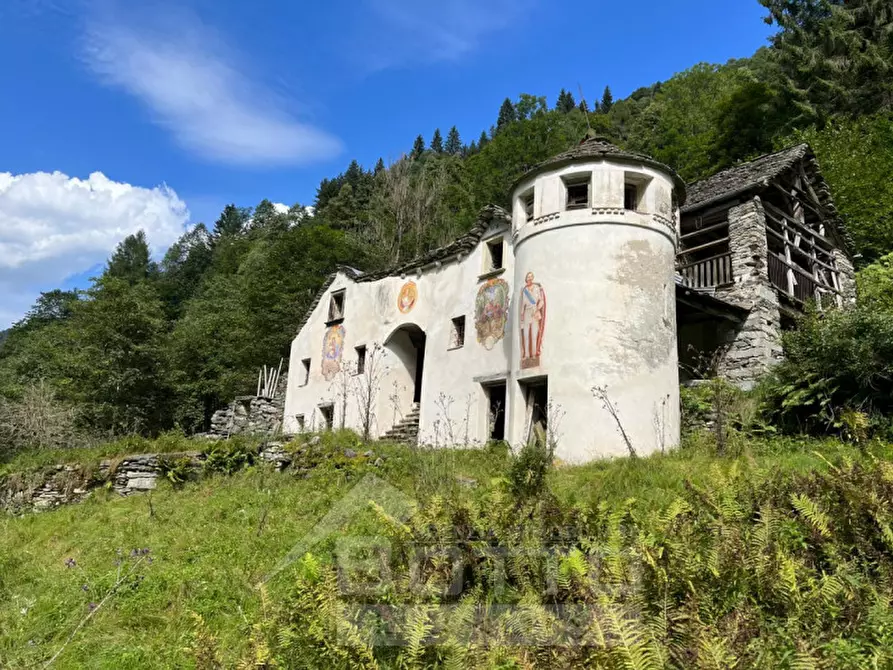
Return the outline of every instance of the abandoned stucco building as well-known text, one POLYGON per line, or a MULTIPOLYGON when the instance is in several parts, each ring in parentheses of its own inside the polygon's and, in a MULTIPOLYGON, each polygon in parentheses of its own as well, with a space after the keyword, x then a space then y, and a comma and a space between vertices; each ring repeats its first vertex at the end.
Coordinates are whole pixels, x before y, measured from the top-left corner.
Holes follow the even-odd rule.
POLYGON ((389 272, 370 274, 343 267, 323 287, 292 344, 282 427, 289 432, 340 426, 437 445, 480 443, 498 438, 520 445, 539 423, 557 443, 557 456, 572 463, 628 453, 628 440, 640 455, 674 447, 679 441, 679 382, 700 373, 698 361, 711 357, 724 375, 746 386, 781 356, 780 328, 809 299, 853 300, 853 271, 828 190, 805 144, 728 170, 687 188, 671 168, 593 137, 533 168, 512 188, 512 212, 486 207, 473 228, 455 242, 389 272))

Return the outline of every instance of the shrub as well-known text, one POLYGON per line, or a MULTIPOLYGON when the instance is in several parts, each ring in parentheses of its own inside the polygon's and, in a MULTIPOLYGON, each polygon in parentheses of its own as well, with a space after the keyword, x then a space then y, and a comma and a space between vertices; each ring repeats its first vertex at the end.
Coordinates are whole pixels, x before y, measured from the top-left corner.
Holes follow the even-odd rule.
POLYGON ((205 452, 206 458, 204 466, 207 471, 230 475, 246 467, 254 464, 258 450, 257 445, 244 439, 232 438, 228 440, 217 442, 205 452))
POLYGON ((811 312, 801 319, 798 329, 784 335, 786 359, 775 368, 762 387, 765 402, 764 410, 769 419, 790 431, 829 432, 848 437, 859 437, 873 416, 888 415, 893 411, 893 313, 865 306, 843 311, 811 312), (859 417, 859 412, 867 416, 865 420, 859 417))
POLYGON ((80 445, 85 438, 76 426, 76 413, 73 407, 59 400, 53 388, 46 381, 41 380, 24 386, 20 400, 0 399, 0 450, 30 448, 46 449, 80 445))
POLYGON ((534 429, 534 435, 521 449, 511 464, 509 472, 509 479, 513 493, 520 498, 524 499, 538 496, 545 490, 547 475, 554 462, 554 445, 548 439, 544 430, 538 424, 534 429))

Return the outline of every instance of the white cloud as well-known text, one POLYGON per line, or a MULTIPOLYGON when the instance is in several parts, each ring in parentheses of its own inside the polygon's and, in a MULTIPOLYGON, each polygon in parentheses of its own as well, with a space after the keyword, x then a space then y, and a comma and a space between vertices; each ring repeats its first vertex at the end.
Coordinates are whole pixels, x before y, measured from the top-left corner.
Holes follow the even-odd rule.
POLYGON ((185 204, 168 186, 144 188, 113 181, 97 171, 85 179, 73 178, 59 172, 50 173, 42 172, 16 175, 0 172, 0 328, 19 317, 35 298, 38 291, 59 286, 65 279, 103 262, 123 238, 141 229, 145 231, 155 254, 162 252, 184 232, 190 214, 185 204))
POLYGON ((421 0, 367 0, 369 6, 392 34, 386 37, 377 32, 375 36, 380 61, 376 65, 385 66, 421 59, 432 61, 446 61, 459 59, 476 50, 487 36, 507 28, 532 5, 534 0, 442 0, 438 2, 425 2, 421 0))
POLYGON ((287 104, 247 73, 228 55, 234 51, 209 29, 190 16, 175 12, 169 15, 132 17, 128 20, 93 17, 86 35, 84 54, 88 66, 105 84, 122 89, 138 99, 150 109, 155 122, 169 130, 182 147, 209 161, 238 165, 277 165, 306 163, 335 156, 341 151, 341 141, 326 132, 296 118, 288 109, 287 104))

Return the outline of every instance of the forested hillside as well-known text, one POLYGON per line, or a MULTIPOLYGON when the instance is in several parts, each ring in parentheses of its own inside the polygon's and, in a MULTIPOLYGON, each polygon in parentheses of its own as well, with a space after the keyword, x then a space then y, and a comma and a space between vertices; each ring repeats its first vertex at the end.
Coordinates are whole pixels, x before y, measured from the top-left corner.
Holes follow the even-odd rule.
MULTIPOLYGON (((893 230, 893 8, 886 0, 760 0, 778 31, 770 45, 750 57, 720 65, 698 64, 666 81, 641 88, 624 99, 614 100, 609 89, 596 101, 580 100, 563 88, 555 99, 525 93, 503 102, 488 130, 424 129, 400 160, 367 168, 352 161, 343 173, 321 181, 312 209, 297 204, 284 214, 266 200, 253 207, 227 205, 216 222, 196 225, 155 263, 143 235, 125 238, 88 290, 46 292, 0 344, 0 397, 5 398, 0 424, 17 439, 55 440, 37 427, 22 429, 14 418, 51 406, 60 425, 93 433, 155 432, 178 425, 187 431, 202 430, 213 411, 233 396, 251 391, 259 367, 285 357, 297 326, 318 288, 339 263, 370 270, 397 263, 441 244, 469 228, 482 205, 506 204, 510 184, 529 167, 579 141, 590 128, 620 145, 649 155, 674 167, 688 182, 764 152, 802 141, 812 144, 854 241, 863 292, 870 296, 872 327, 850 323, 838 327, 879 338, 890 332, 893 230)), ((878 381, 854 363, 855 389, 841 403, 872 402, 878 381)), ((893 365, 872 349, 865 368, 880 369, 883 380, 893 365)), ((834 367, 834 355, 829 352, 824 362, 834 367)))

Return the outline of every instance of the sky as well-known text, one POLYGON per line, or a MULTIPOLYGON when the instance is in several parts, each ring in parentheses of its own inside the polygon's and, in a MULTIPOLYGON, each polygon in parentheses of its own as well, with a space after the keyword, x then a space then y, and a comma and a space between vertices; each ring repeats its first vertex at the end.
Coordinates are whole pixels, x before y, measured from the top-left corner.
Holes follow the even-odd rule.
POLYGON ((753 54, 771 35, 758 0, 639 0, 635 3, 600 0, 240 0, 0 0, 0 261, 0 330, 21 318, 42 290, 87 286, 123 236, 145 229, 156 257, 196 222, 213 223, 227 202, 251 207, 264 198, 289 205, 312 204, 319 181, 343 171, 354 157, 370 169, 380 156, 387 162, 410 150, 414 137, 456 125, 466 142, 493 124, 502 100, 523 93, 547 96, 551 106, 562 86, 593 102, 609 84, 616 99, 701 62, 719 63, 753 54))

